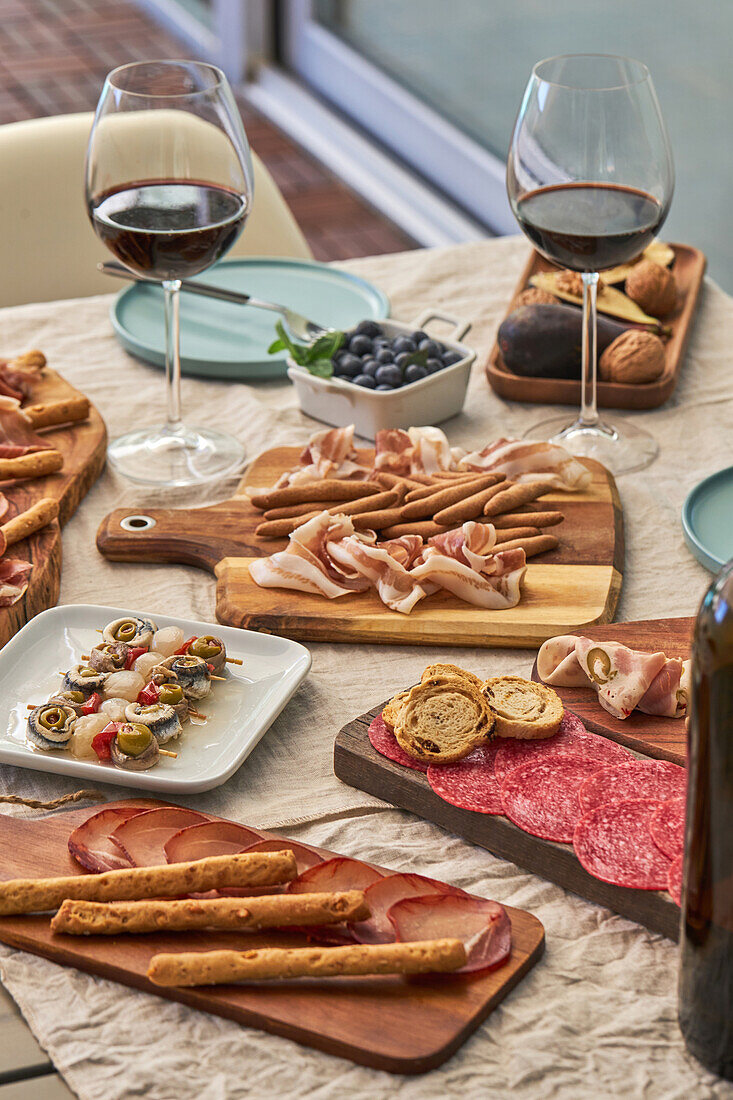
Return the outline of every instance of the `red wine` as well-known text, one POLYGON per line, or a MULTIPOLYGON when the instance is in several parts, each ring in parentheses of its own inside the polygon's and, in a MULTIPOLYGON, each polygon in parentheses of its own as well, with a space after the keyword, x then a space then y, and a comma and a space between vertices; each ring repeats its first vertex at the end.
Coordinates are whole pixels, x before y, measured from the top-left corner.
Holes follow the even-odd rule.
POLYGON ((131 183, 99 194, 90 202, 90 215, 95 231, 115 256, 132 270, 146 277, 162 280, 186 278, 204 270, 221 257, 237 239, 248 213, 247 200, 237 192, 218 185, 196 181, 151 180, 131 183))
POLYGON ((664 220, 667 211, 656 199, 643 191, 618 185, 595 183, 569 183, 544 187, 524 194, 518 201, 516 215, 524 232, 546 258, 564 267, 579 271, 599 271, 636 259, 651 241, 664 220))
POLYGON ((733 561, 725 567, 708 590, 698 615, 693 645, 692 685, 688 745, 688 784, 685 868, 685 887, 682 900, 681 959, 679 990, 679 1021, 688 1049, 711 1071, 733 1081, 733 828, 733 589, 733 561))

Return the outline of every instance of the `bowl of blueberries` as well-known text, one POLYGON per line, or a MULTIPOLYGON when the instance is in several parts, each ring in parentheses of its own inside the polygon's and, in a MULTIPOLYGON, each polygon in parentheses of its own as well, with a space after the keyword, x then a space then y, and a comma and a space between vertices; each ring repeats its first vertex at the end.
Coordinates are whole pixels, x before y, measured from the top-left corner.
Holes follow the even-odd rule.
POLYGON ((321 377, 289 358, 287 372, 296 389, 303 412, 316 419, 335 426, 355 425, 356 434, 373 440, 378 430, 440 423, 460 412, 463 406, 475 352, 459 342, 471 325, 429 310, 411 324, 390 320, 362 322, 344 334, 344 340, 331 359, 333 371, 331 377, 321 377), (453 325, 450 338, 430 336, 424 329, 434 319, 453 325))

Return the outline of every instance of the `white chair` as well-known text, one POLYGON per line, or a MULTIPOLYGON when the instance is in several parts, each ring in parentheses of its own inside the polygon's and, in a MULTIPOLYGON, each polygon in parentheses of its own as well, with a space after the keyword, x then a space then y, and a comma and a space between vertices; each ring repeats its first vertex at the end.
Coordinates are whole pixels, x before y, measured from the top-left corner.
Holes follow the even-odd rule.
MULTIPOLYGON (((94 295, 119 289, 119 283, 96 270, 98 261, 114 258, 92 231, 84 203, 84 160, 93 114, 85 113, 24 121, 0 126, 0 257, 0 306, 94 295)), ((258 157, 253 154, 255 198, 245 229, 228 256, 274 256, 312 259, 312 252, 273 179, 258 157)))

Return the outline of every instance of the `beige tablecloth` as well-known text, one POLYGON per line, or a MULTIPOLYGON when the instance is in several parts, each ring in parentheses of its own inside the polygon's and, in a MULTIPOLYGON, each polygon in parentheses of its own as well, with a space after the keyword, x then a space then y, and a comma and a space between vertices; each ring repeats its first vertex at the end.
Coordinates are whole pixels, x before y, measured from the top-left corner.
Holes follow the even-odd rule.
MULTIPOLYGON (((547 927, 547 956, 447 1065, 419 1079, 391 1077, 0 946, 0 973, 37 1036, 71 1087, 85 1100, 145 1095, 150 1098, 341 1097, 363 1100, 395 1094, 406 1097, 554 1096, 715 1097, 732 1093, 686 1056, 675 1021, 676 950, 670 942, 567 893, 428 824, 341 784, 332 774, 332 743, 342 724, 413 679, 428 661, 447 658, 478 672, 529 674, 532 656, 528 651, 314 645, 312 674, 240 771, 220 789, 182 801, 194 807, 260 826, 288 825, 289 834, 400 869, 416 869, 534 912, 547 927)), ((700 478, 730 463, 733 434, 733 301, 708 281, 679 387, 664 409, 633 416, 661 442, 661 455, 649 470, 619 479, 626 520, 626 570, 619 619, 694 613, 710 578, 685 549, 679 518, 683 497, 700 478)), ((410 321, 429 305, 472 320, 471 342, 479 352, 463 415, 446 425, 451 441, 466 446, 525 431, 545 410, 501 401, 489 389, 481 369, 527 252, 523 239, 509 239, 353 261, 345 266, 377 282, 390 296, 394 316, 410 321)), ((134 362, 118 347, 108 319, 109 297, 10 308, 0 312, 0 352, 42 347, 51 363, 97 403, 113 435, 161 414, 161 374, 134 362)), ((106 472, 65 530, 61 602, 103 603, 213 620, 214 581, 191 567, 108 564, 95 550, 94 535, 102 516, 119 504, 154 504, 154 496, 123 485, 106 472)), ((269 445, 304 441, 316 426, 299 413, 292 388, 285 382, 240 385, 186 380, 183 400, 189 419, 235 430, 253 455, 269 445)), ((77 786, 63 778, 3 766, 0 784, 5 791, 48 799, 77 786)), ((222 486, 215 499, 230 496, 231 486, 222 486)), ((125 792, 108 786, 110 798, 125 792)))

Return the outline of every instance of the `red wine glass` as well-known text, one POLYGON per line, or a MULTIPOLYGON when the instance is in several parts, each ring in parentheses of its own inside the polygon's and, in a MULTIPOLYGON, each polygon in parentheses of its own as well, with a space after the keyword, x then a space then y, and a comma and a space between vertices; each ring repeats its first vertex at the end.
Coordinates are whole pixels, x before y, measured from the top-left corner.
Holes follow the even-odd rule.
POLYGON ((163 284, 164 302, 167 420, 162 427, 140 427, 112 441, 107 454, 117 472, 138 482, 161 487, 193 485, 225 477, 242 467, 245 447, 232 436, 209 428, 184 426, 181 416, 179 328, 180 281, 206 270, 226 253, 243 229, 252 202, 253 184, 251 157, 241 118, 225 75, 212 65, 185 61, 154 61, 122 65, 108 75, 99 101, 89 141, 86 166, 86 203, 93 229, 113 254, 135 274, 163 284))
POLYGON ((575 454, 595 458, 615 474, 643 468, 655 458, 659 448, 651 435, 627 420, 615 427, 600 419, 597 408, 596 308, 600 272, 636 259, 650 243, 666 219, 674 188, 674 172, 670 144, 647 66, 632 59, 603 55, 566 55, 543 60, 534 67, 516 120, 507 165, 507 189, 511 206, 524 233, 547 260, 580 273, 583 285, 581 404, 579 416, 572 422, 559 415, 534 426, 526 435, 559 443, 575 454))

